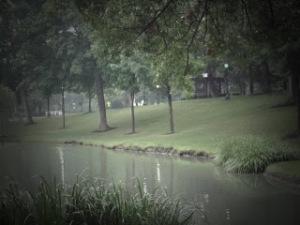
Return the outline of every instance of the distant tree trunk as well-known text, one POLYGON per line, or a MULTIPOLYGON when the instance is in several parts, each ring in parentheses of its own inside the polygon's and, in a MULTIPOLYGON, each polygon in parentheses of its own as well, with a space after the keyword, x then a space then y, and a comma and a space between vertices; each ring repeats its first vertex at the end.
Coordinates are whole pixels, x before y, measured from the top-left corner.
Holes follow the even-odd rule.
POLYGON ((245 94, 245 84, 241 78, 241 77, 242 76, 240 72, 238 75, 239 79, 238 77, 238 83, 240 90, 240 95, 244 96, 245 94))
POLYGON ((300 89, 299 84, 300 86, 299 78, 297 75, 297 99, 296 97, 297 103, 297 118, 298 116, 297 120, 298 118, 297 125, 298 123, 297 129, 298 127, 298 133, 300 133, 300 89))
POLYGON ((225 72, 225 76, 224 74, 226 86, 226 94, 225 98, 226 100, 230 100, 231 96, 230 97, 229 82, 229 77, 228 70, 226 67, 225 72))
POLYGON ((254 87, 253 72, 252 65, 250 65, 249 68, 249 94, 252 95, 254 94, 254 87))
POLYGON ((143 98, 144 102, 143 105, 148 105, 148 99, 146 97, 146 91, 144 87, 143 92, 143 98))
POLYGON ((64 97, 65 99, 65 95, 64 91, 65 93, 64 88, 64 87, 62 84, 61 93, 62 107, 61 106, 62 114, 62 128, 65 129, 65 101, 64 97))
POLYGON ((206 97, 213 97, 213 85, 212 78, 212 74, 209 73, 207 79, 207 94, 208 96, 206 97))
POLYGON ((88 109, 89 114, 90 113, 92 112, 91 103, 92 100, 90 96, 89 98, 88 109))
POLYGON ((172 98, 171 92, 171 88, 168 84, 167 87, 167 95, 168 101, 169 111, 170 127, 170 133, 175 133, 174 122, 173 113, 172 98))
POLYGON ((244 95, 244 90, 242 82, 239 80, 239 81, 238 85, 239 83, 240 95, 244 95))
POLYGON ((156 93, 156 104, 160 104, 161 98, 160 99, 160 94, 156 93))
POLYGON ((294 98, 296 97, 293 95, 293 88, 292 77, 290 74, 287 78, 285 86, 285 88, 289 97, 294 98))
POLYGON ((92 111, 91 103, 92 101, 92 93, 91 88, 89 88, 88 93, 88 112, 91 113, 92 111))
POLYGON ((98 100, 99 115, 100 117, 99 130, 104 131, 108 130, 109 128, 107 121, 106 112, 106 108, 104 94, 103 80, 101 74, 97 74, 99 75, 96 75, 96 80, 95 78, 96 84, 96 92, 98 100))
POLYGON ((299 89, 298 84, 298 78, 297 74, 293 73, 292 72, 291 83, 291 90, 292 96, 296 103, 297 100, 298 90, 299 89))
POLYGON ((206 78, 204 82, 205 82, 205 97, 208 97, 208 82, 206 78))
POLYGON ((34 124, 33 118, 32 117, 32 112, 30 104, 28 99, 28 95, 27 91, 24 90, 23 92, 24 102, 26 112, 27 120, 27 124, 34 124))
POLYGON ((297 107, 297 127, 298 133, 300 136, 300 80, 298 76, 294 74, 292 76, 292 85, 293 97, 297 107))
POLYGON ((51 114, 50 116, 50 96, 51 95, 47 96, 46 101, 47 99, 47 118, 50 118, 51 114))
POLYGON ((20 123, 23 122, 23 115, 24 111, 23 106, 25 104, 22 104, 24 98, 22 97, 23 95, 22 91, 16 91, 15 94, 16 103, 15 106, 15 115, 18 120, 20 123))
POLYGON ((297 74, 292 73, 292 91, 294 102, 296 103, 297 109, 297 129, 300 136, 300 80, 297 74))
POLYGON ((133 133, 137 132, 135 130, 135 119, 134 104, 134 99, 135 95, 134 91, 132 91, 130 92, 131 106, 131 113, 132 129, 132 133, 133 133))
POLYGON ((299 65, 300 50, 298 49, 294 49, 287 53, 287 59, 289 68, 292 75, 292 80, 291 78, 292 84, 292 90, 293 96, 297 106, 297 131, 299 136, 300 134, 300 77, 299 79, 300 73, 300 63, 299 65))
POLYGON ((39 116, 42 116, 43 112, 42 114, 42 105, 40 103, 38 106, 38 112, 39 116))
POLYGON ((262 66, 261 64, 263 71, 263 89, 264 93, 272 93, 272 75, 270 71, 269 65, 267 61, 263 61, 262 66))

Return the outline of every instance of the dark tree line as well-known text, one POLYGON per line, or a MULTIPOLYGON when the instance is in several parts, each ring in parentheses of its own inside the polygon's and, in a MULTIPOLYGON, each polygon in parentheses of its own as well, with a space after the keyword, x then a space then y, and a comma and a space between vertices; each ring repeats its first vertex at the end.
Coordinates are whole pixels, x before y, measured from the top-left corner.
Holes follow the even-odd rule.
MULTIPOLYGON (((235 79, 239 86, 240 92, 244 95, 247 85, 250 94, 254 94, 254 81, 259 79, 264 93, 271 93, 274 80, 279 79, 289 81, 293 100, 298 106, 298 129, 300 129, 300 93, 299 84, 300 28, 299 1, 295 0, 282 1, 272 0, 196 0, 184 1, 176 0, 158 1, 154 0, 146 1, 127 0, 123 1, 113 0, 106 1, 100 0, 75 1, 69 0, 42 0, 36 1, 22 0, 18 1, 4 0, 1 4, 1 37, 0 41, 1 49, 1 84, 10 87, 17 97, 19 105, 24 104, 28 122, 33 123, 30 102, 31 93, 38 88, 46 99, 49 113, 50 97, 56 93, 61 93, 62 111, 64 115, 64 99, 65 91, 85 91, 89 99, 89 111, 91 111, 91 99, 96 94, 98 104, 100 121, 98 130, 105 131, 110 129, 106 113, 105 90, 110 87, 126 90, 131 100, 131 108, 132 134, 136 131, 135 126, 134 99, 141 86, 156 87, 164 91, 168 101, 170 120, 170 133, 175 132, 174 116, 172 102, 173 90, 186 89, 188 77, 209 69, 211 75, 215 69, 235 76, 229 82, 235 79), (217 68, 210 69, 211 61, 218 65, 230 64, 228 70, 217 68), (135 58, 143 58, 142 62, 135 58)), ((63 116, 63 127, 65 127, 65 116, 63 116)), ((227 93, 229 97, 229 84, 227 93)))

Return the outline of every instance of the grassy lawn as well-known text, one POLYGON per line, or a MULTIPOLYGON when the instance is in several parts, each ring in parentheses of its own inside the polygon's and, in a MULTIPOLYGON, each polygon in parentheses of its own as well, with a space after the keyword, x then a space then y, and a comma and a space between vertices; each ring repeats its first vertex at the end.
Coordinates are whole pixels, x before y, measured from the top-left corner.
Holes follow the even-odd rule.
MULTIPOLYGON (((203 150, 207 152, 216 153, 219 149, 224 140, 233 137, 251 135, 269 138, 281 139, 285 135, 296 130, 296 108, 292 106, 287 107, 271 108, 272 105, 284 102, 287 97, 279 95, 263 95, 259 96, 234 96, 231 101, 226 101, 222 98, 200 99, 174 102, 175 134, 168 134, 168 109, 167 104, 163 103, 157 105, 145 106, 136 108, 136 121, 137 133, 129 136, 130 128, 130 109, 128 108, 117 110, 108 110, 108 118, 110 126, 115 127, 115 129, 102 133, 93 132, 98 127, 98 112, 87 114, 80 114, 68 116, 66 119, 67 129, 61 129, 61 118, 39 119, 35 125, 29 126, 20 125, 16 129, 22 140, 29 141, 48 141, 53 142, 69 140, 83 141, 89 143, 111 145, 122 144, 126 145, 151 146, 172 146, 180 150, 185 149, 203 150)), ((298 146, 300 140, 293 140, 288 142, 294 146, 298 146)))

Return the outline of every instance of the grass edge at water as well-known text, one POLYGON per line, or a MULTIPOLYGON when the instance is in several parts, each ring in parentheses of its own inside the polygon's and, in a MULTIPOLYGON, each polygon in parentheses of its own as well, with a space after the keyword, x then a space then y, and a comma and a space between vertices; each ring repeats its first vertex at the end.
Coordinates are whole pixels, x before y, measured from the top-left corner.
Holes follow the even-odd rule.
POLYGON ((248 135, 248 136, 239 137, 235 137, 228 140, 224 142, 222 146, 219 154, 217 160, 218 164, 222 166, 227 172, 240 173, 260 173, 264 171, 271 163, 290 160, 295 159, 295 155, 293 151, 286 145, 275 140, 262 137, 248 135))

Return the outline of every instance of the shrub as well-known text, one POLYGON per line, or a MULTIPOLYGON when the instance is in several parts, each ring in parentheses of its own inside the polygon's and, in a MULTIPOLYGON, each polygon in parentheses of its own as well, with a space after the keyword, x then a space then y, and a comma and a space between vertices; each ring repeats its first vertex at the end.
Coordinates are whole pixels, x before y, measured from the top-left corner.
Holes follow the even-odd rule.
POLYGON ((273 140, 252 136, 234 138, 227 141, 222 145, 221 151, 218 157, 218 161, 220 165, 224 167, 227 172, 244 173, 256 173, 263 172, 268 165, 274 162, 283 161, 287 160, 294 159, 294 154, 289 150, 288 146, 277 142, 273 140))
POLYGON ((81 224, 94 225, 99 224, 112 225, 148 225, 152 224, 175 225, 179 225, 190 224, 192 215, 189 210, 185 210, 179 201, 173 201, 164 194, 160 194, 156 192, 152 194, 144 193, 140 183, 136 181, 135 188, 129 189, 122 185, 108 185, 98 181, 93 182, 89 181, 75 183, 71 188, 66 189, 57 184, 49 185, 46 181, 42 181, 36 193, 32 194, 26 191, 22 191, 15 185, 10 185, 8 189, 0 195, 0 224, 48 225, 53 224, 61 225, 70 224, 77 225, 81 224))

